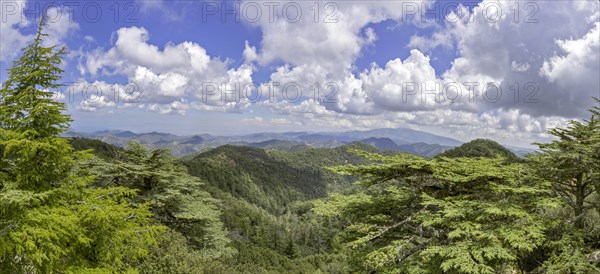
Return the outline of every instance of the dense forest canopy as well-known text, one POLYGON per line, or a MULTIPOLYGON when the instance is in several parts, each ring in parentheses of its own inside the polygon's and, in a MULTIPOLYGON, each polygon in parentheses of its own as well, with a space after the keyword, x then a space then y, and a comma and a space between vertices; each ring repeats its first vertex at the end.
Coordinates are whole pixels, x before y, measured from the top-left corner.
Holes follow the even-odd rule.
POLYGON ((67 53, 64 48, 44 46, 44 23, 42 19, 34 40, 14 63, 0 93, 0 273, 600 273, 600 105, 590 110, 590 119, 571 122, 568 127, 549 130, 555 141, 537 144, 540 150, 522 159, 491 140, 475 140, 429 159, 405 153, 384 151, 360 142, 334 148, 314 148, 284 151, 240 146, 223 146, 181 159, 173 157, 167 149, 152 150, 133 142, 122 149, 96 140, 61 138, 72 121, 65 111, 65 104, 54 101, 49 90, 60 86, 62 57, 67 53))
POLYGON ((519 161, 518 156, 512 152, 495 141, 483 139, 475 139, 462 145, 445 151, 437 155, 436 157, 447 157, 452 158, 465 157, 470 158, 485 157, 487 158, 499 156, 505 159, 510 162, 514 162, 519 161))

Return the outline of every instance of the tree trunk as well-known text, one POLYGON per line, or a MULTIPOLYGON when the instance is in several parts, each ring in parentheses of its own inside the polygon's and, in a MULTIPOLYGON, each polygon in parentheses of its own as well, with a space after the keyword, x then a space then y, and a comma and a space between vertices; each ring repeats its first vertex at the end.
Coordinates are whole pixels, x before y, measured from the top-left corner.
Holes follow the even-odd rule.
POLYGON ((583 229, 584 227, 584 221, 583 217, 584 209, 585 192, 585 185, 583 181, 583 177, 584 177, 583 173, 578 176, 577 180, 576 191, 575 195, 576 201, 574 210, 575 214, 575 227, 579 229, 583 229))

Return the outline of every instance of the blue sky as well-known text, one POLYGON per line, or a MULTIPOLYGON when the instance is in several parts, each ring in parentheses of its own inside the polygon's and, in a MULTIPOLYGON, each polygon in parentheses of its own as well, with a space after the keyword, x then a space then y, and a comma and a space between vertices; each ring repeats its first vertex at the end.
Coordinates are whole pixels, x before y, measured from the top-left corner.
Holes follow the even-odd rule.
POLYGON ((268 131, 335 131, 389 127, 408 127, 466 140, 478 137, 491 138, 512 145, 524 145, 547 138, 546 129, 565 125, 568 120, 585 118, 592 96, 600 96, 600 14, 598 1, 368 1, 306 1, 277 3, 254 1, 64 1, 1 1, 2 24, 0 31, 0 81, 6 81, 7 69, 35 30, 35 19, 46 10, 51 21, 46 31, 52 35, 47 43, 67 46, 70 52, 65 61, 64 88, 56 99, 65 101, 74 120, 72 130, 83 131, 125 129, 139 132, 160 131, 182 134, 239 134, 268 131), (303 96, 295 96, 300 88, 303 96))

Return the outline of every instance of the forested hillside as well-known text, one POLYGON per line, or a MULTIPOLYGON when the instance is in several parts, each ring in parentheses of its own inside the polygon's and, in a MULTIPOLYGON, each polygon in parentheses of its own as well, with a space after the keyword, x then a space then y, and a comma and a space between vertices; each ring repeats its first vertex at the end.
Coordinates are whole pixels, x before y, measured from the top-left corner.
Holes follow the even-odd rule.
POLYGON ((590 119, 570 122, 567 127, 549 130, 555 141, 537 144, 540 150, 521 160, 498 144, 488 140, 476 140, 432 158, 385 150, 357 142, 334 148, 279 149, 226 145, 182 158, 173 157, 168 149, 150 149, 134 141, 122 148, 96 140, 62 138, 72 121, 63 103, 54 101, 49 90, 60 86, 61 61, 66 53, 64 48, 44 47, 44 25, 42 19, 35 40, 14 63, 0 93, 0 273, 472 273, 600 273, 600 101, 589 111, 590 119))
POLYGON ((514 162, 519 160, 517 155, 508 149, 504 147, 496 142, 491 140, 481 139, 477 139, 445 151, 437 155, 437 157, 448 157, 452 158, 465 157, 469 158, 480 157, 494 157, 499 156, 504 158, 508 161, 514 162))
POLYGON ((376 148, 358 143, 354 143, 336 148, 318 148, 302 150, 297 152, 289 152, 240 146, 227 145, 204 152, 186 160, 185 164, 192 175, 199 177, 220 189, 226 191, 234 196, 245 200, 275 214, 280 214, 286 211, 289 204, 293 202, 326 197, 329 192, 341 192, 350 190, 355 179, 349 176, 336 174, 322 167, 344 164, 362 164, 368 161, 350 152, 349 149, 360 149, 383 153, 376 148))

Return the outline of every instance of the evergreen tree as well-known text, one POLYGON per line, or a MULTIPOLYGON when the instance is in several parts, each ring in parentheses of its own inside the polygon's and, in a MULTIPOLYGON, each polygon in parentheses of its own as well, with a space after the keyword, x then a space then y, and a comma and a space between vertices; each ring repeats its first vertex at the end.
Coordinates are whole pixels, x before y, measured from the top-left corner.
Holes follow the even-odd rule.
POLYGON ((558 227, 548 235, 554 240, 548 242, 545 248, 549 257, 545 264, 550 273, 599 273, 599 269, 588 261, 589 254, 597 250, 600 237, 596 227, 600 219, 600 205, 597 194, 600 189, 600 105, 590 110, 591 118, 583 121, 570 121, 566 128, 556 128, 548 131, 557 138, 549 143, 537 144, 542 151, 528 155, 531 169, 536 171, 539 176, 549 181, 556 196, 561 198, 565 206, 562 211, 556 212, 548 211, 547 216, 557 215, 561 217, 558 227), (566 210, 567 214, 560 214, 566 210))
POLYGON ((229 240, 220 217, 222 212, 217 208, 218 202, 202 189, 203 183, 198 179, 187 174, 187 169, 169 154, 168 150, 161 149, 149 151, 142 145, 131 142, 120 157, 111 162, 97 161, 93 163, 93 172, 98 175, 97 184, 102 185, 127 187, 137 189, 140 195, 134 200, 141 203, 151 203, 155 217, 164 224, 186 235, 191 245, 201 251, 205 259, 212 259, 230 256, 233 251, 229 246, 229 240))
POLYGON ((550 191, 547 185, 537 179, 521 164, 506 164, 503 158, 443 158, 428 160, 413 155, 385 156, 359 152, 359 154, 380 162, 372 165, 336 167, 336 171, 361 177, 364 191, 348 196, 336 195, 317 205, 316 212, 322 215, 336 217, 346 222, 346 227, 339 237, 349 248, 355 272, 370 271, 396 273, 497 273, 524 268, 518 260, 542 245, 545 239, 546 222, 540 215, 543 208, 556 207, 560 204, 548 195, 550 191))
POLYGON ((0 146, 2 153, 0 161, 0 269, 5 273, 35 273, 80 272, 112 273, 130 270, 145 257, 156 242, 155 238, 163 228, 151 224, 152 216, 147 204, 131 205, 128 200, 136 195, 136 191, 125 187, 98 188, 88 187, 94 178, 80 165, 91 156, 85 152, 75 153, 67 140, 58 136, 69 127, 70 118, 63 113, 65 105, 52 100, 52 94, 49 90, 59 87, 61 58, 66 52, 64 48, 44 47, 42 41, 47 35, 43 33, 45 17, 40 22, 36 37, 9 71, 9 75, 0 92, 0 146))
POLYGON ((13 65, 9 70, 9 76, 0 91, 0 138, 4 153, 2 164, 2 170, 21 188, 36 191, 44 191, 56 186, 64 177, 73 166, 72 149, 64 139, 58 136, 68 128, 70 120, 68 116, 62 113, 65 109, 64 104, 54 101, 51 89, 55 89, 61 86, 58 81, 63 70, 59 67, 63 56, 66 52, 65 48, 47 47, 42 47, 42 39, 47 36, 42 31, 44 27, 44 19, 42 19, 33 43, 24 48, 24 53, 13 65))
POLYGON ((579 229, 584 228, 583 217, 585 211, 593 207, 588 198, 591 194, 600 189, 600 116, 599 107, 597 106, 591 110, 591 118, 582 122, 572 120, 567 128, 555 128, 548 131, 558 139, 549 143, 537 143, 542 153, 535 153, 528 156, 532 160, 531 165, 542 176, 551 182, 555 191, 573 211, 573 218, 575 226, 579 229))

